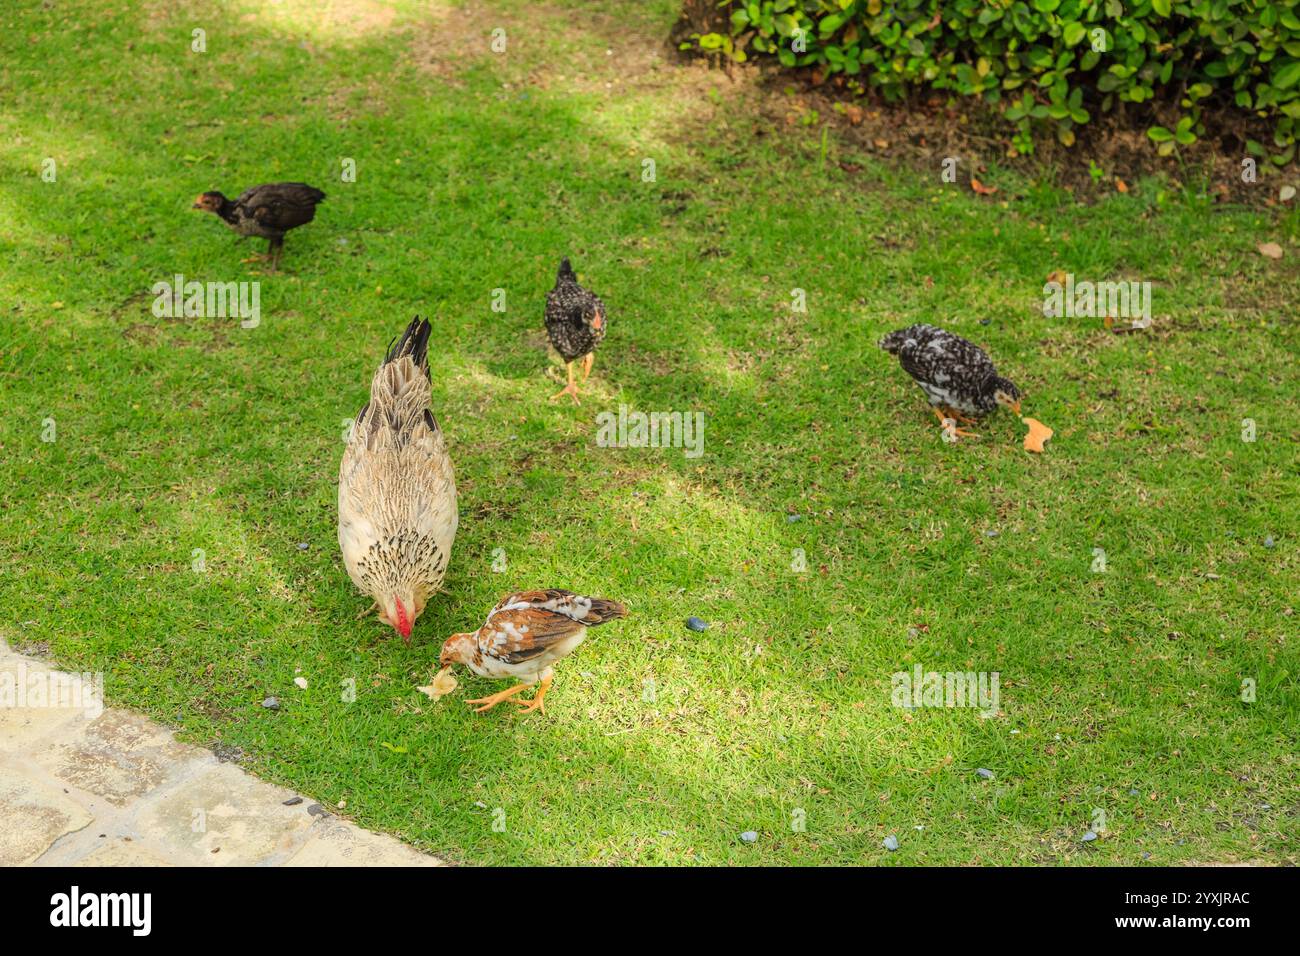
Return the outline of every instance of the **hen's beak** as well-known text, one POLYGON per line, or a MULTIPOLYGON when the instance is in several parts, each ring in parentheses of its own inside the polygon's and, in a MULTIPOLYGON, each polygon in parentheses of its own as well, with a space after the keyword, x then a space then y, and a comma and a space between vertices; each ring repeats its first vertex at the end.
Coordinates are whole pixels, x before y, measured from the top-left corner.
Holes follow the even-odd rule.
POLYGON ((592 322, 593 329, 600 331, 603 325, 603 316, 599 313, 597 313, 592 322))
POLYGON ((1021 414, 1021 405, 1020 401, 1016 401, 1012 407, 1015 414, 1018 416, 1021 414))

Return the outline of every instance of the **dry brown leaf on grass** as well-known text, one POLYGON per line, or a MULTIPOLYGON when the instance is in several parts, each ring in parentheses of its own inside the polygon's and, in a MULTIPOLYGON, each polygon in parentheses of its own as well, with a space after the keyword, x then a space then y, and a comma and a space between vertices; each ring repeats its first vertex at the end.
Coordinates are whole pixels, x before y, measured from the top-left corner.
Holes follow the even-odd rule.
POLYGON ((1053 430, 1035 419, 1025 417, 1020 420, 1029 427, 1029 431, 1024 440, 1024 446, 1025 450, 1036 453, 1042 453, 1044 449, 1044 443, 1054 435, 1053 430))
POLYGON ((998 191, 996 186, 987 186, 983 184, 977 179, 972 177, 970 181, 970 187, 977 195, 993 195, 998 191))
POLYGON ((444 667, 435 676, 430 685, 417 687, 419 691, 435 701, 457 689, 458 683, 451 673, 451 667, 444 667))
POLYGON ((1259 244, 1257 248, 1260 253, 1264 256, 1273 259, 1281 259, 1283 254, 1282 248, 1277 243, 1269 242, 1259 244))
POLYGON ((1116 177, 1115 182, 1115 186, 1118 192, 1125 194, 1129 191, 1126 182, 1120 178, 1116 177))

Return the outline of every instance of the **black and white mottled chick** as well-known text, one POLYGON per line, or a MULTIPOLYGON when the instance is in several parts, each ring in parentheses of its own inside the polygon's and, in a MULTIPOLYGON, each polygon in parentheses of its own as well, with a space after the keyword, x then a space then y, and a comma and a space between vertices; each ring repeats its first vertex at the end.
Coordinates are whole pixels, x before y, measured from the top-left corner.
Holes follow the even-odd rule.
POLYGON ((325 193, 304 183, 287 182, 267 184, 251 187, 233 201, 218 191, 205 192, 197 197, 191 208, 214 213, 241 236, 266 238, 269 242, 267 255, 274 269, 278 265, 285 233, 313 220, 316 206, 326 198, 325 193))
POLYGON ((603 341, 606 331, 606 309, 601 299, 579 285, 567 257, 561 261, 554 288, 547 295, 545 311, 545 323, 550 341, 566 363, 568 375, 568 385, 551 398, 567 394, 579 405, 578 389, 574 379, 573 361, 585 355, 583 382, 589 375, 594 359, 594 350, 603 341))
MULTIPOLYGON (((887 334, 880 342, 880 347, 898 357, 901 365, 916 381, 926 395, 941 421, 972 423, 1003 405, 1020 415, 1020 392, 1012 382, 998 374, 988 355, 979 347, 959 336, 928 324, 919 324, 887 334)), ((957 434, 978 437, 945 424, 957 434)))

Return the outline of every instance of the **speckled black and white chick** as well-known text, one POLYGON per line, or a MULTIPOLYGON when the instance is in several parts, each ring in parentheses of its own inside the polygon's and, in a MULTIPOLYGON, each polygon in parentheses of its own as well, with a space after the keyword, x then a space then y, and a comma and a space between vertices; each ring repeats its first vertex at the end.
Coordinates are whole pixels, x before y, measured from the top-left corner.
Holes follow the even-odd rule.
POLYGON ((566 363, 568 376, 567 386, 551 398, 567 394, 579 405, 577 385, 574 380, 573 361, 585 356, 583 382, 589 375, 594 359, 594 350, 603 341, 606 331, 606 309, 600 298, 579 285, 567 257, 561 261, 554 288, 547 295, 545 311, 545 323, 550 341, 566 363))
POLYGON ((888 334, 880 341, 880 347, 898 357, 901 365, 916 381, 926 395, 945 429, 957 435, 979 436, 954 427, 956 422, 973 423, 1002 405, 1020 415, 1020 392, 1012 382, 998 374, 988 355, 979 347, 959 336, 928 324, 918 324, 888 334))
MULTIPOLYGON (((314 220, 316 206, 326 198, 325 193, 304 183, 287 182, 259 185, 246 190, 237 199, 231 200, 218 191, 205 192, 197 197, 191 208, 214 213, 241 236, 266 238, 269 242, 267 256, 273 269, 278 266, 285 234, 289 231, 314 220)), ((255 261, 256 257, 244 261, 255 261)))

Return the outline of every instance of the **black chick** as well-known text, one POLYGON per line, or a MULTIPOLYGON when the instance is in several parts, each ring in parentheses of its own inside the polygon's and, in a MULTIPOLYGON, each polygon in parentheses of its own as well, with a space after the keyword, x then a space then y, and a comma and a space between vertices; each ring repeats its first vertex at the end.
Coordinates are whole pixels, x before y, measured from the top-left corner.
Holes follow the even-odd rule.
POLYGON ((288 182, 259 185, 246 190, 236 200, 231 200, 218 191, 210 191, 199 195, 191 207, 215 213, 232 229, 243 236, 258 236, 269 240, 267 255, 274 270, 278 265, 285 234, 291 230, 314 220, 316 206, 327 197, 322 191, 304 183, 288 182))
POLYGON ((976 419, 992 412, 1000 405, 1020 414, 1020 391, 1011 381, 998 375, 990 358, 982 349, 961 337, 928 324, 918 324, 888 334, 880 341, 880 347, 898 357, 901 365, 916 381, 927 396, 941 422, 956 434, 977 437, 973 433, 961 431, 945 420, 975 424, 976 419))
POLYGON ((583 382, 589 375, 594 359, 594 350, 603 341, 606 331, 606 309, 601 299, 579 285, 567 257, 560 264, 554 288, 548 293, 545 311, 545 323, 550 341, 566 363, 569 381, 564 389, 554 395, 552 399, 568 393, 579 405, 577 385, 574 380, 573 363, 577 358, 585 356, 583 382))

